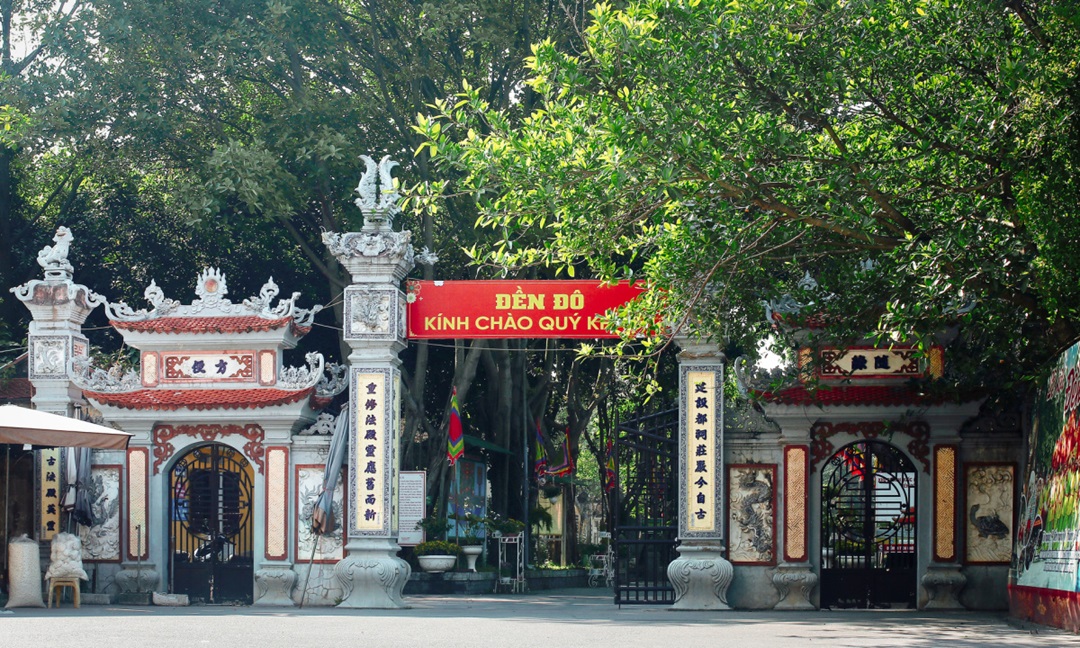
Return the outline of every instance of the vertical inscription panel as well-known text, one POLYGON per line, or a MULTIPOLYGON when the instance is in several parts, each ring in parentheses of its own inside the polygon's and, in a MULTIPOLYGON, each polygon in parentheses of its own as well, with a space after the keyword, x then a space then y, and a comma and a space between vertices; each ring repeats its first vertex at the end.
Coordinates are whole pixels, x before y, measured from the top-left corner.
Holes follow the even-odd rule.
POLYGON ((721 536, 723 519, 719 513, 723 492, 721 463, 722 459, 722 365, 682 367, 680 379, 680 438, 679 445, 680 467, 680 496, 682 500, 679 516, 680 538, 717 538, 721 536))
POLYGON ((350 452, 351 504, 352 518, 350 526, 350 536, 390 537, 392 533, 392 511, 393 443, 390 437, 393 432, 393 399, 389 391, 394 382, 394 371, 390 369, 376 369, 354 368, 351 372, 351 417, 350 452))
MULTIPOLYGON (((59 448, 46 448, 39 451, 38 455, 38 469, 40 489, 39 538, 45 541, 51 541, 55 534, 61 531, 60 511, 62 490, 61 477, 63 469, 61 459, 61 453, 59 448)), ((74 452, 69 447, 68 452, 74 452)))

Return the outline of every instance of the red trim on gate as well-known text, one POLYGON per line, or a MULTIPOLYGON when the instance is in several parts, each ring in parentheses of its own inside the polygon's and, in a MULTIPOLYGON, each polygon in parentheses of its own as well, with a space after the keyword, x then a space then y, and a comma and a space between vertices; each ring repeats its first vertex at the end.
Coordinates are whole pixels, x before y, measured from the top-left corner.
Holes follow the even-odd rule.
POLYGON ((948 401, 947 397, 923 395, 905 385, 864 385, 822 386, 812 391, 801 384, 772 392, 760 390, 753 390, 754 396, 763 401, 779 404, 802 406, 847 406, 870 405, 897 406, 941 404, 948 401))
POLYGON ((256 423, 241 425, 235 424, 157 425, 152 432, 155 460, 152 474, 160 474, 161 464, 173 456, 175 449, 170 440, 178 436, 196 437, 204 442, 212 442, 217 439, 236 434, 248 440, 242 449, 245 456, 256 466, 259 473, 263 475, 265 464, 265 449, 262 443, 265 438, 265 431, 256 423))

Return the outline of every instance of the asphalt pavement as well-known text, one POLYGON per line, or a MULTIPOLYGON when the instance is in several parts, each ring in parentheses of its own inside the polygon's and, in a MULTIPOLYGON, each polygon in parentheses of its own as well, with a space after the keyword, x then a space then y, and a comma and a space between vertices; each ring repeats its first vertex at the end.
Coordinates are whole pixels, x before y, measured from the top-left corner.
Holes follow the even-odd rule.
POLYGON ((786 612, 760 611, 684 612, 657 606, 614 606, 609 589, 574 589, 521 594, 462 596, 408 596, 409 610, 341 610, 333 608, 271 608, 240 606, 143 607, 85 605, 75 610, 69 602, 59 609, 19 608, 0 614, 0 648, 64 646, 122 648, 141 646, 168 648, 236 647, 291 648, 314 646, 389 648, 425 646, 454 647, 570 648, 607 646, 777 648, 812 646, 845 647, 944 647, 971 648, 1080 646, 1080 637, 1054 629, 1008 621, 1004 613, 888 611, 832 611, 786 612))

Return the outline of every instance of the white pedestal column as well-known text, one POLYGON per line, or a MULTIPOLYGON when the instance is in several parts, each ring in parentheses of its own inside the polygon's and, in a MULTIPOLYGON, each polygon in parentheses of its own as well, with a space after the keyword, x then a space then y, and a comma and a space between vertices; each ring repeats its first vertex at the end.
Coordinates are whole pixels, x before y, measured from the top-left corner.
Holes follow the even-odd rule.
POLYGON ((733 577, 732 564, 723 557, 723 536, 725 505, 723 482, 723 394, 724 356, 715 345, 681 336, 677 341, 682 349, 679 355, 680 369, 679 482, 681 506, 679 513, 679 557, 668 566, 668 576, 675 590, 676 598, 673 610, 728 610, 727 591, 733 577))
POLYGON ((344 338, 352 350, 349 357, 350 372, 349 517, 342 525, 348 536, 347 555, 333 569, 344 593, 338 608, 406 608, 401 594, 412 570, 398 555, 397 530, 393 525, 396 495, 400 368, 399 352, 405 348, 405 303, 400 284, 415 262, 409 231, 393 232, 392 219, 398 210, 389 170, 396 164, 385 157, 377 167, 371 159, 363 156, 368 168, 357 188, 361 195, 356 204, 365 212, 362 231, 343 234, 324 233, 323 242, 350 273, 353 283, 344 290, 344 338), (375 170, 382 188, 376 192, 375 170))

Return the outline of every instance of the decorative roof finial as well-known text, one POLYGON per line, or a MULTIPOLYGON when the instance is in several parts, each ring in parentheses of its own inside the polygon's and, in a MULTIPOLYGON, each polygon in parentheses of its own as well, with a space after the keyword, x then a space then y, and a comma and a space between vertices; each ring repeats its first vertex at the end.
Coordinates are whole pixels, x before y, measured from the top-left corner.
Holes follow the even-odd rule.
POLYGON ((397 203, 401 197, 396 188, 392 172, 393 168, 400 165, 387 155, 383 157, 377 165, 369 155, 361 155, 360 159, 364 161, 366 168, 355 191, 360 195, 354 202, 364 215, 364 230, 392 230, 393 218, 401 211, 397 203))

